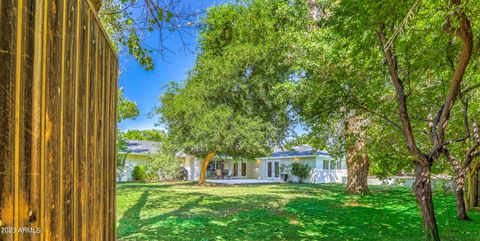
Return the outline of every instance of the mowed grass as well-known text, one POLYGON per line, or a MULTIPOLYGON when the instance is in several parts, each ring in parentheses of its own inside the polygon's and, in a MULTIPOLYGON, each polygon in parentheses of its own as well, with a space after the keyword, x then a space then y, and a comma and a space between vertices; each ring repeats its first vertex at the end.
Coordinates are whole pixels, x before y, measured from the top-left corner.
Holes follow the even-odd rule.
MULTIPOLYGON (((252 185, 234 186, 198 186, 192 183, 126 183, 117 185, 117 239, 122 240, 369 240, 403 240, 408 241, 423 240, 422 221, 411 189, 395 187, 371 186, 372 194, 361 196, 345 195, 343 185, 327 184, 314 185, 304 184, 252 185)), ((455 220, 455 200, 453 196, 439 193, 435 195, 435 207, 442 240, 480 240, 480 212, 470 212, 473 221, 463 222, 455 220)))

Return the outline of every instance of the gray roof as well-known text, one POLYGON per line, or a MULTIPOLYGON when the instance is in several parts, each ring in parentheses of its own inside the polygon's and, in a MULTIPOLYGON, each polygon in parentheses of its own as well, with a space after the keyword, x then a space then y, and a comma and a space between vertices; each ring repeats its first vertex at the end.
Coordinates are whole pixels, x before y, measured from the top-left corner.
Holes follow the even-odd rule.
POLYGON ((320 155, 326 156, 330 156, 329 155, 327 151, 314 151, 312 147, 306 144, 302 144, 304 145, 295 146, 290 149, 291 150, 286 150, 278 148, 274 148, 274 152, 272 153, 272 157, 278 157, 299 156, 320 155))
POLYGON ((156 153, 158 150, 158 145, 161 143, 157 142, 150 141, 132 140, 126 140, 127 144, 127 149, 126 151, 122 151, 119 153, 128 153, 139 154, 143 154, 147 155, 156 153))

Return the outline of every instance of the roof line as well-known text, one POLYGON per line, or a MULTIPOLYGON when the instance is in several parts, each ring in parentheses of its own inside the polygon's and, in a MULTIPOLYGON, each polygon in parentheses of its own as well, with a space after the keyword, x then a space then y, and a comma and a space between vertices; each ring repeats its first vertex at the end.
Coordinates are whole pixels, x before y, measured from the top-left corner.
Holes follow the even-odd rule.
POLYGON ((313 157, 322 156, 330 158, 332 157, 328 155, 295 155, 293 156, 283 156, 273 157, 275 156, 266 157, 256 158, 261 160, 266 159, 272 159, 283 158, 281 159, 286 158, 294 158, 309 157, 313 157))

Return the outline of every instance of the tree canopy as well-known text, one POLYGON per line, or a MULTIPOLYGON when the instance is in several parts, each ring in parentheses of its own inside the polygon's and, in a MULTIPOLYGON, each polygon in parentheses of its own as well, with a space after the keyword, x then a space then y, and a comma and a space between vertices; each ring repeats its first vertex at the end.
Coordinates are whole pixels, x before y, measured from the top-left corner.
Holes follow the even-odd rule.
POLYGON ((256 157, 268 154, 275 143, 280 143, 288 134, 291 119, 289 115, 289 92, 283 85, 288 81, 293 72, 288 54, 289 47, 283 38, 293 26, 301 24, 297 17, 302 11, 290 5, 288 1, 246 1, 245 4, 228 4, 210 9, 204 19, 200 36, 201 53, 198 57, 194 68, 190 73, 188 79, 182 84, 172 84, 167 92, 160 97, 161 105, 157 110, 161 117, 161 122, 166 128, 173 139, 189 153, 203 158, 214 149, 223 154, 233 157, 256 157))
POLYGON ((145 130, 130 130, 126 131, 123 135, 124 138, 128 140, 141 140, 148 141, 161 142, 163 141, 165 137, 165 133, 163 131, 155 129, 149 129, 145 130))

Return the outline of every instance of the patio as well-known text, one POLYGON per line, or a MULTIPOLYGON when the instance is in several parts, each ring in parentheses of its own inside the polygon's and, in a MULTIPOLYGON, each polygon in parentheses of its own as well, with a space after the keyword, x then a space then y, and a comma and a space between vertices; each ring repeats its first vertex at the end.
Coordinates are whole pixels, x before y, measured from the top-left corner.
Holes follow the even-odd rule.
POLYGON ((228 185, 232 185, 251 184, 262 184, 277 183, 281 183, 281 181, 279 180, 270 180, 250 179, 207 179, 206 182, 209 183, 221 184, 228 185))

